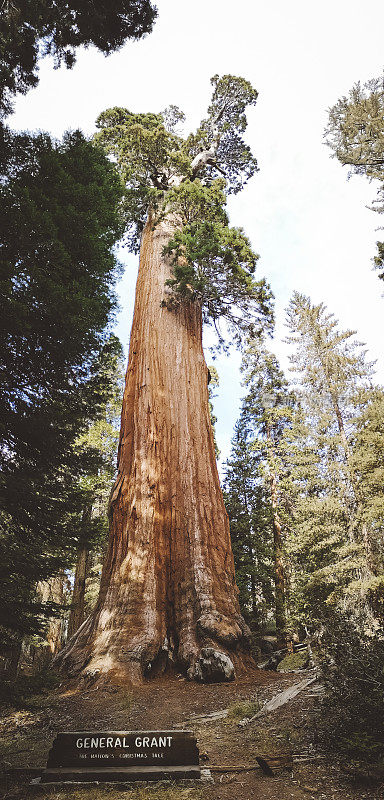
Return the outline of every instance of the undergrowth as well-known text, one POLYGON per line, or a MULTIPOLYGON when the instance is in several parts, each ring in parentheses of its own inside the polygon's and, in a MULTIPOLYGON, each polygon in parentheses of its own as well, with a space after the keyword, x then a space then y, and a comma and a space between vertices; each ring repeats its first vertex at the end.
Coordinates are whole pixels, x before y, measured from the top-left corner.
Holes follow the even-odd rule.
POLYGON ((246 717, 251 717, 255 714, 260 710, 260 704, 256 698, 255 700, 241 701, 235 702, 229 706, 227 718, 236 720, 245 718, 246 717))
MULTIPOLYGON (((147 786, 130 789, 125 788, 121 789, 116 788, 91 786, 88 788, 71 789, 70 796, 71 800, 124 800, 158 800, 204 800, 204 790, 199 787, 188 788, 174 785, 161 786, 157 784, 152 787, 147 786)), ((50 800, 68 800, 69 797, 68 790, 58 790, 52 787, 44 786, 44 796, 50 800)), ((8 800, 25 800, 31 796, 24 787, 23 789, 15 789, 8 792, 3 796, 8 800)))
POLYGON ((49 693, 58 687, 62 679, 60 675, 51 669, 41 672, 34 676, 18 676, 15 682, 3 682, 0 686, 0 706, 11 706, 15 708, 23 708, 28 709, 41 708, 42 704, 41 695, 49 693))
POLYGON ((384 769, 384 630, 368 631, 362 621, 351 615, 349 617, 334 619, 328 625, 321 654, 321 663, 326 693, 323 705, 323 737, 328 746, 339 753, 341 759, 370 773, 370 766, 378 766, 384 769))

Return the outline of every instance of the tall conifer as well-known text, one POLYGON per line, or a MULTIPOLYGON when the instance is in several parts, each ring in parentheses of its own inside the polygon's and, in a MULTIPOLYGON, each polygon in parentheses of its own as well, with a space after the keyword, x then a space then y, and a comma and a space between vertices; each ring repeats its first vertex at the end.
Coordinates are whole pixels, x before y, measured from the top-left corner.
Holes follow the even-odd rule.
POLYGON ((363 512, 366 502, 364 487, 360 480, 353 451, 353 437, 357 399, 362 389, 369 390, 373 366, 366 361, 366 355, 361 345, 355 341, 353 331, 339 331, 334 316, 328 313, 323 304, 313 305, 308 297, 295 292, 288 309, 289 341, 297 347, 291 358, 292 368, 299 374, 298 389, 301 407, 298 423, 301 437, 297 435, 291 449, 292 473, 296 487, 296 498, 294 516, 294 534, 290 544, 298 571, 303 573, 301 583, 313 613, 324 613, 327 605, 363 596, 364 588, 375 573, 372 532, 367 526, 363 512), (294 463, 298 449, 302 453, 298 468, 294 463))

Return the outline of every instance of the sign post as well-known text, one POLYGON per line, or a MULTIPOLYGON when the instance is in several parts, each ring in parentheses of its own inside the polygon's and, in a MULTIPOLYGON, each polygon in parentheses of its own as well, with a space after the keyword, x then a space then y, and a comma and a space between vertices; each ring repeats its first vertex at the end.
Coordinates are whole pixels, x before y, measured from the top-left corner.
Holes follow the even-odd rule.
POLYGON ((41 783, 58 782, 110 782, 188 778, 200 778, 199 754, 195 737, 192 731, 90 731, 61 733, 57 735, 49 754, 47 766, 41 778, 41 783))

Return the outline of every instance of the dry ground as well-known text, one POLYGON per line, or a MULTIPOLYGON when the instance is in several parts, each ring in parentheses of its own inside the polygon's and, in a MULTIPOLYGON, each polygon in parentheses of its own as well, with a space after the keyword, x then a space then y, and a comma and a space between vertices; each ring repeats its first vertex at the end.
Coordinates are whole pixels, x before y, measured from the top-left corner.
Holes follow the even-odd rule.
POLYGON ((130 690, 111 688, 61 688, 28 701, 26 708, 6 709, 0 723, 0 759, 3 775, 3 797, 9 800, 27 800, 44 796, 52 800, 359 800, 374 800, 384 797, 383 787, 370 789, 353 786, 334 760, 325 755, 317 736, 317 720, 319 716, 321 700, 310 686, 286 705, 242 729, 237 726, 245 707, 237 705, 256 701, 262 703, 304 676, 290 673, 282 674, 259 670, 230 684, 198 685, 177 677, 163 677, 130 690), (293 770, 280 770, 271 778, 258 771, 214 774, 214 783, 188 788, 176 785, 129 788, 91 786, 86 788, 66 787, 29 787, 30 776, 22 772, 16 776, 14 769, 44 767, 52 741, 58 731, 93 729, 108 730, 171 729, 175 726, 181 726, 195 731, 205 766, 214 765, 255 764, 255 755, 279 755, 289 752, 310 758, 300 763, 295 760, 293 770), (203 723, 193 717, 230 707, 229 718, 203 723))

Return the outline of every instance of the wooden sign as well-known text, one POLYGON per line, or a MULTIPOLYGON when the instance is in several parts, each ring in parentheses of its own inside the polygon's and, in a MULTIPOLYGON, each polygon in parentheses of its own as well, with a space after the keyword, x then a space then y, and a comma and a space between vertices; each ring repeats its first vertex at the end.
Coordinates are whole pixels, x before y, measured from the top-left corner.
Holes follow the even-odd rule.
POLYGON ((80 782, 103 781, 108 782, 186 778, 200 778, 199 754, 195 736, 191 731, 94 731, 61 733, 57 735, 49 754, 47 768, 40 779, 43 783, 73 781, 80 782))

